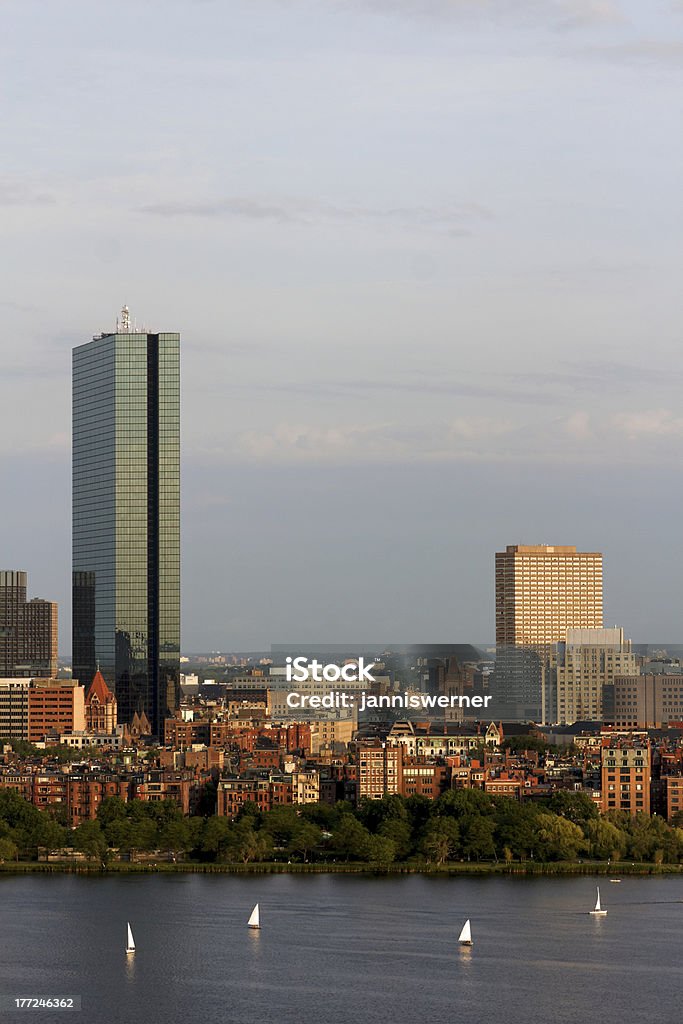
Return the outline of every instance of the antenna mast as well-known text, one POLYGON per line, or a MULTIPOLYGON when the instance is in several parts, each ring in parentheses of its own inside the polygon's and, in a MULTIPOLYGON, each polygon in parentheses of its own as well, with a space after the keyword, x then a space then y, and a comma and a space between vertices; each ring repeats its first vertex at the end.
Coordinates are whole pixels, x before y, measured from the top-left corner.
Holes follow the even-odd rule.
POLYGON ((125 304, 121 310, 120 315, 117 319, 116 328, 118 333, 131 333, 131 320, 129 308, 125 304))

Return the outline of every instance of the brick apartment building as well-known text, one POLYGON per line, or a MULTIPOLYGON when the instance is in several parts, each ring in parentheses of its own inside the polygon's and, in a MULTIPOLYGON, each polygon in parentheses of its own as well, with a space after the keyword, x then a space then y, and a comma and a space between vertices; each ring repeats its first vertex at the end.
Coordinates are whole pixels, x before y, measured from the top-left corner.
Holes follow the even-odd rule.
POLYGON ((632 740, 624 738, 609 739, 601 751, 601 789, 602 795, 601 808, 604 813, 610 810, 622 810, 634 815, 638 813, 650 814, 651 763, 649 742, 645 738, 632 740))
POLYGON ((392 744, 376 739, 360 740, 357 745, 358 769, 358 798, 382 799, 385 795, 400 794, 403 786, 403 772, 404 748, 399 744, 392 744))
POLYGON ((267 812, 278 806, 293 804, 292 777, 274 775, 263 778, 226 777, 220 780, 217 789, 217 815, 234 818, 245 803, 252 802, 256 804, 261 812, 267 812))

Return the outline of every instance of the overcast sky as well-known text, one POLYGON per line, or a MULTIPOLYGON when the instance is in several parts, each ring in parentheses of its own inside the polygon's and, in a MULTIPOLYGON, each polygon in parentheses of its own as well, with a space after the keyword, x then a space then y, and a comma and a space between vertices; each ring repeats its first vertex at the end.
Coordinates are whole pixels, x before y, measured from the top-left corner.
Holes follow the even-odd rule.
POLYGON ((0 0, 0 65, 2 69, 0 478, 2 482, 2 567, 28 569, 32 594, 59 600, 63 653, 70 652, 70 348, 113 326, 121 303, 153 330, 181 330, 183 352, 183 649, 254 649, 274 642, 485 641, 493 637, 493 553, 509 543, 573 543, 605 554, 606 618, 637 640, 681 639, 683 544, 681 305, 683 138, 683 2, 660 0, 288 0, 0 0))

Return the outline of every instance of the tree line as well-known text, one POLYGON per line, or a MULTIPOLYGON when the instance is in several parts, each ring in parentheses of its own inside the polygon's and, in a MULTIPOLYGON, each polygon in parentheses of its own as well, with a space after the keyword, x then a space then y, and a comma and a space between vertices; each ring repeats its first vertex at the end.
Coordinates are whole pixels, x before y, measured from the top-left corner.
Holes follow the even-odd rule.
POLYGON ((450 861, 528 861, 627 860, 656 863, 682 863, 683 859, 683 819, 667 824, 661 817, 611 811, 603 817, 585 794, 560 791, 545 799, 523 802, 508 797, 492 797, 479 790, 451 790, 434 800, 418 796, 406 798, 392 795, 379 800, 363 800, 356 809, 348 803, 284 805, 263 813, 255 803, 245 803, 234 821, 210 812, 212 794, 207 791, 201 813, 185 818, 175 801, 125 801, 115 796, 102 801, 96 817, 71 830, 48 811, 39 810, 12 791, 0 791, 0 860, 36 859, 40 847, 51 849, 73 847, 94 861, 107 862, 116 852, 124 856, 135 851, 158 851, 201 862, 246 863, 257 861, 338 862, 444 864, 450 861))

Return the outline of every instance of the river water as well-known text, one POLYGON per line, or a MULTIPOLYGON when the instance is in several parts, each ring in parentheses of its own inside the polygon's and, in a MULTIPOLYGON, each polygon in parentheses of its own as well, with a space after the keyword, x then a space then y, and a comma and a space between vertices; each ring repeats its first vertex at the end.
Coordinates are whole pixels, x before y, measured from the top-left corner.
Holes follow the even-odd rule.
POLYGON ((157 1024, 194 1020, 208 1024, 414 1024, 561 1024, 588 1020, 611 1024, 680 1020, 683 988, 683 879, 672 877, 624 878, 619 885, 600 880, 607 918, 590 917, 597 882, 591 878, 445 878, 422 876, 264 875, 247 876, 178 874, 95 877, 68 875, 0 876, 0 1020, 75 1021, 79 1024, 157 1024), (10 1010, 11 999, 28 996, 81 997, 82 1011, 10 1010), (456 938, 466 917, 472 919, 473 948, 461 950, 456 938), (257 900, 261 910, 261 931, 250 931, 245 923, 257 900), (131 920, 137 948, 133 957, 125 955, 126 921, 131 920))

